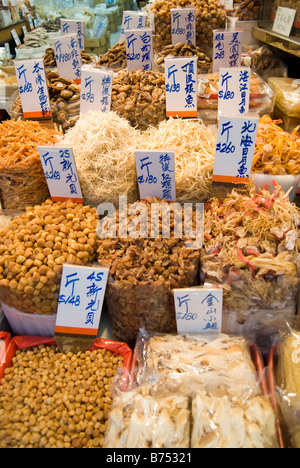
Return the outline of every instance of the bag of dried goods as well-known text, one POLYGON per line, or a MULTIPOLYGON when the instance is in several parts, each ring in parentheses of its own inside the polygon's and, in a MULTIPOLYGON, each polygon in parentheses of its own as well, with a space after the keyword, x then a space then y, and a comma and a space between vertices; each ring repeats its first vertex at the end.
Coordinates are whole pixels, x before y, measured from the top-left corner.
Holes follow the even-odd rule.
POLYGON ((253 71, 258 75, 266 82, 270 85, 273 90, 270 82, 268 81, 270 77, 287 77, 288 72, 286 66, 271 49, 270 49, 265 45, 257 49, 250 53, 250 65, 253 71))
MULTIPOLYGON (((198 113, 198 117, 202 119, 205 123, 217 123, 218 113, 219 73, 212 73, 214 74, 200 75, 198 78, 198 94, 197 99, 198 113)), ((274 108, 275 98, 273 91, 256 73, 252 72, 250 80, 250 88, 249 111, 251 113, 257 114, 262 117, 263 115, 272 113, 274 108)))
POLYGON ((272 88, 275 93, 276 101, 276 108, 284 114, 290 117, 298 118, 300 123, 300 81, 296 79, 284 77, 271 77, 268 81, 269 86, 272 88))
POLYGON ((200 250, 189 248, 187 242, 191 240, 177 230, 181 219, 181 226, 189 216, 194 233, 197 222, 196 217, 196 210, 187 215, 179 203, 173 204, 156 199, 149 199, 129 205, 117 210, 115 214, 103 218, 97 232, 99 238, 98 245, 98 264, 111 268, 106 291, 106 302, 111 319, 114 336, 133 345, 140 328, 144 327, 148 330, 166 332, 176 331, 175 309, 172 289, 189 287, 199 285, 199 274, 200 250))
POLYGON ((200 47, 196 46, 192 44, 178 43, 180 44, 173 45, 171 44, 164 47, 162 51, 157 54, 155 61, 156 67, 160 72, 165 73, 165 69, 164 64, 166 57, 180 57, 195 56, 198 58, 197 65, 198 69, 198 73, 203 74, 211 73, 213 69, 212 59, 205 54, 200 47))
POLYGON ((212 128, 205 125, 200 121, 195 119, 177 119, 171 118, 160 123, 158 128, 152 128, 142 133, 139 144, 140 150, 161 150, 162 148, 174 151, 175 155, 176 187, 176 200, 180 203, 201 203, 205 201, 210 197, 216 145, 217 139, 217 134, 212 128))
POLYGON ((37 147, 40 145, 51 145, 55 143, 59 140, 59 132, 45 127, 40 123, 36 121, 22 121, 21 119, 16 121, 7 120, 0 123, 0 194, 3 208, 9 210, 15 210, 22 211, 29 205, 34 205, 44 202, 49 196, 49 192, 37 147))
POLYGON ((124 343, 99 339, 85 352, 74 353, 70 352, 66 354, 60 352, 54 339, 28 336, 29 337, 16 337, 11 340, 7 353, 9 358, 0 387, 0 413, 1 417, 0 440, 0 448, 102 448, 105 432, 112 402, 112 390, 115 377, 121 373, 126 377, 129 371, 132 353, 129 347, 124 343))
POLYGON ((159 72, 138 70, 131 72, 127 70, 121 70, 115 75, 113 80, 111 109, 124 118, 129 121, 132 126, 141 130, 145 130, 152 126, 156 126, 166 118, 165 75, 159 72))
POLYGON ((221 285, 223 289, 223 332, 234 333, 252 332, 258 338, 266 338, 262 345, 267 346, 267 339, 281 326, 283 321, 294 315, 296 310, 296 298, 299 288, 300 261, 299 252, 299 242, 300 210, 290 202, 280 186, 275 185, 273 195, 266 189, 257 192, 251 183, 248 190, 242 191, 233 190, 225 199, 213 199, 208 203, 205 211, 204 248, 201 256, 203 281, 221 285))
POLYGON ((120 448, 169 448, 173 447, 196 448, 277 448, 275 416, 267 395, 263 392, 258 379, 258 373, 251 357, 250 346, 244 337, 224 335, 203 335, 191 334, 187 335, 157 334, 141 330, 134 352, 132 380, 127 392, 121 392, 116 389, 105 437, 104 447, 120 448), (227 415, 231 415, 230 422, 227 415))
POLYGON ((91 112, 82 115, 74 128, 70 129, 62 139, 62 144, 73 148, 78 175, 85 203, 95 208, 102 203, 112 203, 118 207, 119 195, 126 195, 129 203, 138 200, 138 189, 134 155, 134 151, 138 146, 139 132, 130 126, 129 122, 114 112, 104 113, 100 112, 91 112))
POLYGON ((42 204, 27 208, 25 213, 15 219, 4 229, 0 233, 0 297, 2 303, 14 308, 18 311, 28 314, 49 315, 56 314, 62 271, 64 263, 89 265, 95 261, 97 236, 96 231, 98 220, 96 209, 69 201, 65 202, 54 202, 48 200, 42 204))
POLYGON ((155 0, 151 6, 151 10, 154 14, 155 26, 155 47, 158 52, 166 46, 172 43, 171 24, 171 9, 175 8, 194 7, 196 8, 196 43, 203 51, 210 51, 213 44, 213 30, 218 29, 224 29, 226 21, 226 13, 224 9, 220 4, 218 0, 210 0, 207 2, 200 0, 155 0))

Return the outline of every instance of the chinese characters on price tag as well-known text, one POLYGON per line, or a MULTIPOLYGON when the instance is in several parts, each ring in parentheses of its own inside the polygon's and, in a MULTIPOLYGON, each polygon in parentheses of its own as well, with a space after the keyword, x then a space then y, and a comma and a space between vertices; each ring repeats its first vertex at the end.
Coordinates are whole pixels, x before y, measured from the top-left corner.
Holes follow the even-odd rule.
POLYGON ((258 117, 236 116, 232 117, 220 116, 219 122, 215 162, 213 176, 213 182, 220 183, 242 184, 248 182, 250 177, 258 127, 258 117))
POLYGON ((219 116, 223 114, 228 114, 229 109, 231 115, 247 114, 249 111, 250 87, 250 76, 251 72, 250 68, 242 67, 226 69, 220 68, 219 73, 219 84, 218 107, 219 116))
POLYGON ((67 148, 55 146, 50 146, 48 147, 44 146, 42 147, 38 147, 38 150, 46 179, 51 197, 53 201, 62 201, 71 200, 77 203, 83 203, 83 198, 80 186, 72 148, 67 148))
POLYGON ((220 333, 222 328, 223 293, 223 292, 220 286, 204 285, 202 288, 178 289, 173 290, 175 305, 177 328, 178 333, 220 333))
POLYGON ((127 69, 130 71, 138 70, 139 69, 147 71, 153 71, 153 31, 150 29, 144 29, 142 30, 135 30, 125 31, 126 54, 127 60, 127 69))
POLYGON ((166 94, 166 117, 197 117, 197 57, 187 57, 185 58, 165 58, 165 72, 166 94))
POLYGON ((150 196, 151 197, 158 197, 167 201, 176 201, 175 170, 175 163, 174 152, 161 150, 163 151, 135 151, 136 166, 140 193, 140 199, 143 200, 150 196))
POLYGON ((43 59, 31 59, 33 60, 19 61, 15 61, 15 66, 16 74, 23 112, 24 118, 50 118, 51 116, 50 104, 43 62, 43 59))
POLYGON ((54 50, 56 60, 59 74, 65 78, 73 80, 77 83, 81 83, 81 69, 82 65, 81 54, 77 34, 71 34, 52 39, 54 50))
POLYGON ((138 29, 138 30, 146 28, 146 24, 147 14, 143 12, 125 11, 124 10, 121 28, 120 41, 118 42, 121 42, 125 40, 125 31, 134 30, 138 29))
MULTIPOLYGON (((104 298, 108 276, 108 269, 104 268, 88 266, 78 266, 65 264, 63 268, 55 329, 55 337, 63 336, 91 338, 91 343, 96 339, 100 323, 104 298)), ((88 348, 89 344, 85 346, 88 348)))
POLYGON ((61 19, 61 34, 63 35, 76 34, 78 39, 79 45, 80 50, 84 50, 85 25, 83 21, 72 20, 66 19, 61 19))
POLYGON ((183 8, 181 9, 171 9, 171 20, 172 44, 183 43, 196 45, 196 8, 183 8))
POLYGON ((285 36, 289 37, 292 29, 296 14, 296 10, 283 7, 279 6, 277 9, 276 15, 272 30, 277 33, 285 36))
POLYGON ((241 63, 242 41, 243 31, 235 30, 237 31, 225 30, 214 30, 213 53, 213 71, 218 72, 220 68, 227 68, 240 67, 241 63))
POLYGON ((90 111, 96 111, 109 112, 111 108, 111 100, 113 77, 113 72, 98 70, 93 70, 82 68, 81 87, 80 113, 86 113, 90 111))

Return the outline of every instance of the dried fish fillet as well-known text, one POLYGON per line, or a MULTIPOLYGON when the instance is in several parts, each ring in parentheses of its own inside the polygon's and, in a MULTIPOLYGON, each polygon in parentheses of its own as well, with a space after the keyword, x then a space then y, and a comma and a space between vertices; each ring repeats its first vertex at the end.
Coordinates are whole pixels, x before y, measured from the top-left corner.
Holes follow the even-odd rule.
POLYGON ((191 448, 277 448, 277 442, 275 424, 275 416, 268 398, 263 396, 256 396, 250 399, 238 399, 234 397, 224 396, 220 398, 210 397, 203 392, 199 392, 193 399, 192 404, 192 413, 193 419, 191 439, 191 448))
POLYGON ((110 414, 104 443, 104 447, 109 448, 184 448, 189 447, 190 421, 189 406, 189 401, 187 397, 182 395, 169 395, 151 396, 146 388, 139 388, 131 391, 121 394, 115 398, 110 414))

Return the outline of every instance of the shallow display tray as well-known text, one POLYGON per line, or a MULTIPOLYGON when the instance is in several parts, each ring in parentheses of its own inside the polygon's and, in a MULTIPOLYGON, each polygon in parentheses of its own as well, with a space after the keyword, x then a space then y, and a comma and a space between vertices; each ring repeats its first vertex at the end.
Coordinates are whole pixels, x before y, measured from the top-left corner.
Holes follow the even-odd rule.
POLYGON ((2 308, 12 330, 14 335, 25 335, 48 336, 54 336, 54 332, 56 320, 56 315, 48 315, 30 314, 21 312, 10 306, 6 304, 2 303, 2 308))

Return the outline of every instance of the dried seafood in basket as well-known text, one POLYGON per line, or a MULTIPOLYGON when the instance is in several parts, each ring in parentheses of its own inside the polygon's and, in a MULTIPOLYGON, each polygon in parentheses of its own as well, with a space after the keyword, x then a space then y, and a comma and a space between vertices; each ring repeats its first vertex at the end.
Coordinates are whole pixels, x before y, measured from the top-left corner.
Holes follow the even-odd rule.
POLYGON ((0 233, 0 292, 1 302, 21 312, 32 314, 49 315, 54 315, 57 309, 63 263, 83 265, 88 265, 94 262, 96 255, 96 230, 98 219, 96 209, 69 201, 56 203, 51 200, 47 200, 42 204, 27 208, 25 213, 17 217, 4 229, 0 233))
POLYGON ((156 58, 156 64, 162 68, 158 71, 164 72, 164 62, 166 57, 191 57, 195 56, 198 58, 197 65, 198 69, 198 73, 206 74, 207 73, 211 73, 213 69, 212 63, 212 59, 205 54, 200 47, 190 44, 180 43, 175 45, 169 45, 165 46, 163 50, 159 52, 156 58))
POLYGON ((196 43, 203 51, 210 51, 213 44, 213 30, 218 29, 225 29, 226 15, 225 9, 220 4, 218 0, 209 0, 209 2, 205 2, 201 0, 155 0, 151 5, 151 10, 154 14, 155 24, 155 47, 158 52, 168 45, 172 43, 171 24, 171 9, 175 8, 194 7, 196 8, 196 43))
POLYGON ((114 112, 105 113, 99 112, 89 112, 81 116, 75 126, 67 132, 62 139, 62 144, 73 148, 78 175, 84 199, 90 206, 95 207, 102 203, 111 203, 118 207, 119 196, 126 196, 129 203, 138 200, 138 189, 135 165, 134 151, 138 146, 139 132, 130 126, 129 122, 114 112))
POLYGON ((217 134, 211 127, 204 125, 201 121, 194 119, 177 119, 171 118, 160 123, 158 128, 152 128, 142 133, 139 145, 140 150, 159 150, 163 148, 173 150, 175 154, 176 188, 176 200, 180 203, 201 203, 206 201, 210 197, 216 145, 217 138, 217 134))
POLYGON ((127 391, 121 392, 116 388, 104 442, 104 447, 120 448, 169 448, 173 447, 196 448, 276 448, 278 444, 276 434, 275 415, 270 402, 260 383, 257 370, 251 358, 250 347, 246 339, 240 336, 218 335, 199 335, 195 334, 181 335, 150 333, 142 329, 134 353, 132 381, 127 391))
POLYGON ((299 290, 300 270, 299 241, 300 209, 288 201, 288 195, 284 193, 281 187, 275 183, 273 194, 266 189, 257 192, 251 183, 246 191, 233 190, 225 199, 212 199, 207 205, 205 212, 205 240, 202 255, 202 280, 223 286, 223 321, 224 331, 230 333, 239 332, 256 331, 258 335, 265 333, 269 336, 284 320, 294 315, 296 305, 295 298, 299 290))
POLYGON ((116 72, 117 72, 127 67, 127 59, 125 41, 123 41, 116 44, 104 54, 99 56, 96 66, 96 68, 107 68, 111 69, 116 72))
POLYGON ((165 75, 159 72, 137 70, 131 72, 127 70, 121 70, 115 76, 113 80, 111 109, 130 122, 132 126, 141 130, 145 130, 152 126, 156 126, 166 118, 165 75))
MULTIPOLYGON (((44 65, 47 72, 48 67, 49 68, 56 68, 57 66, 54 49, 50 47, 46 49, 45 54, 43 58, 44 65)), ((84 65, 93 63, 93 57, 84 51, 81 51, 81 57, 83 66, 84 65)))
POLYGON ((300 174, 300 136, 297 128, 291 134, 283 130, 279 125, 282 121, 278 120, 272 120, 271 116, 266 115, 259 120, 258 130, 253 161, 252 170, 254 173, 258 173, 276 175, 296 175, 300 174))
POLYGON ((139 330, 143 326, 152 331, 172 332, 176 330, 176 322, 174 301, 172 289, 177 288, 191 287, 199 284, 199 274, 200 250, 192 248, 186 244, 191 240, 177 230, 181 219, 182 224, 189 219, 193 232, 196 232, 197 214, 195 210, 187 214, 180 204, 174 204, 156 199, 149 198, 143 201, 130 204, 118 210, 116 214, 102 219, 101 224, 97 230, 98 238, 98 261, 100 265, 109 267, 110 271, 106 294, 106 302, 111 320, 114 335, 129 343, 134 343, 139 330), (137 221, 139 228, 134 229, 137 221), (124 229, 124 211, 126 217, 124 229))
POLYGON ((51 145, 58 142, 60 134, 55 130, 48 129, 40 123, 36 121, 24 121, 20 119, 16 121, 7 120, 0 123, 0 192, 3 208, 9 210, 25 210, 28 205, 34 205, 44 202, 49 196, 49 192, 47 184, 37 148, 38 145, 51 145))

